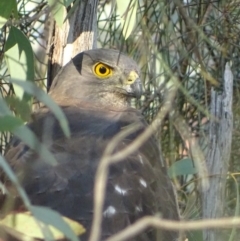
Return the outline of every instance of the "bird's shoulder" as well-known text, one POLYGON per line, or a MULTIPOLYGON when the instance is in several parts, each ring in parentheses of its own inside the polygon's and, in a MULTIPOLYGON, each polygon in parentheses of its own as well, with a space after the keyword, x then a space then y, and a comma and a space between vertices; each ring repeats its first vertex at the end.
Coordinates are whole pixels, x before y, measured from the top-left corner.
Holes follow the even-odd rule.
MULTIPOLYGON (((32 115, 32 120, 27 125, 34 133, 39 140, 55 155, 66 152, 79 154, 81 152, 92 152, 93 150, 100 155, 101 155, 108 144, 116 135, 127 128, 136 125, 140 127, 121 141, 119 147, 123 148, 138 137, 148 126, 140 112, 133 108, 127 108, 120 110, 112 110, 95 108, 68 106, 63 106, 62 109, 67 119, 71 135, 69 139, 65 136, 58 120, 53 113, 49 109, 43 108, 32 115)), ((17 137, 13 137, 9 145, 5 156, 12 166, 17 166, 22 164, 26 159, 35 158, 37 154, 33 151, 17 137)), ((158 152, 157 144, 154 138, 151 138, 143 144, 140 150, 145 155, 150 157, 158 152)))
MULTIPOLYGON (((17 173, 22 168, 25 174, 22 184, 30 197, 33 204, 48 206, 75 220, 79 221, 89 229, 92 217, 93 199, 93 188, 96 169, 106 148, 116 135, 129 126, 139 125, 138 129, 120 141, 116 147, 116 152, 127 146, 137 139, 145 130, 148 126, 140 112, 132 108, 121 110, 113 110, 70 106, 72 107, 61 107, 68 121, 72 137, 66 138, 56 117, 49 109, 44 108, 33 115, 33 120, 27 125, 47 147, 58 161, 58 165, 53 167, 48 164, 37 154, 17 138, 13 138, 8 151, 5 156, 17 173)), ((112 229, 118 231, 144 215, 153 215, 159 210, 163 210, 163 216, 165 209, 174 209, 173 205, 169 204, 173 194, 168 192, 172 188, 167 176, 165 168, 160 166, 160 154, 157 143, 154 137, 150 137, 138 149, 118 163, 110 165, 106 191, 107 198, 104 205, 103 216, 104 236, 108 237, 112 233, 112 229), (165 183, 168 187, 158 187, 159 183, 165 183), (160 206, 158 200, 162 200, 160 206), (167 202, 170 207, 166 208, 167 202)))

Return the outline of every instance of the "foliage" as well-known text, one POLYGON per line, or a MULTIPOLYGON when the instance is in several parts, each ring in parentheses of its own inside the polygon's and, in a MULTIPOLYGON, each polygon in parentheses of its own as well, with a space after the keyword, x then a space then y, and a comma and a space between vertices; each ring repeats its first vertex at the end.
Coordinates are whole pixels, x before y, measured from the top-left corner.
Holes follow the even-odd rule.
POLYGON ((41 207, 36 207, 32 207, 36 213, 33 214, 39 219, 37 219, 33 216, 32 216, 30 212, 16 213, 10 214, 3 218, 5 219, 0 220, 0 227, 7 232, 11 233, 13 236, 20 237, 24 235, 28 237, 28 238, 56 240, 61 240, 66 236, 70 239, 77 240, 74 234, 79 235, 85 232, 85 229, 78 223, 65 217, 62 218, 59 214, 55 212, 50 209, 41 207), (71 228, 71 229, 65 224, 67 223, 71 228), (60 231, 64 229, 64 234, 60 231), (52 225, 53 225, 59 229, 54 228, 52 225), (73 229, 74 235, 72 232, 73 229), (45 235, 44 237, 43 232, 45 235))
MULTIPOLYGON (((145 92, 143 97, 135 103, 143 112, 150 123, 162 106, 161 104, 165 98, 166 89, 171 85, 171 75, 178 76, 180 87, 174 103, 174 111, 183 118, 188 128, 176 121, 176 115, 170 114, 166 120, 162 129, 159 134, 165 158, 171 167, 169 172, 176 168, 175 175, 181 172, 182 176, 175 178, 175 183, 178 188, 178 194, 179 202, 184 218, 198 219, 201 215, 200 207, 201 201, 198 190, 198 180, 193 169, 192 158, 189 154, 189 141, 185 137, 185 132, 189 132, 199 142, 205 156, 208 149, 208 129, 210 94, 211 87, 221 92, 224 67, 226 62, 231 60, 234 77, 234 127, 233 146, 230 163, 231 174, 236 174, 236 179, 239 183, 239 142, 238 128, 239 98, 239 49, 238 39, 239 35, 239 1, 200 1, 196 0, 182 1, 177 0, 167 1, 154 1, 138 1, 136 20, 135 25, 129 38, 125 41, 122 34, 121 21, 122 12, 117 9, 112 10, 111 2, 103 1, 99 12, 99 19, 106 19, 99 22, 99 45, 105 47, 113 47, 121 49, 126 52, 137 60, 142 69, 142 77, 145 87, 145 92), (188 202, 195 198, 194 208, 188 209, 188 202), (167 72, 166 65, 170 68, 171 73, 167 72)), ((236 215, 235 208, 239 205, 237 201, 238 197, 235 185, 230 178, 227 183, 226 193, 227 203, 224 210, 226 215, 236 215)), ((189 240, 203 240, 199 232, 189 233, 189 240)), ((231 238, 238 240, 240 235, 236 232, 231 238)), ((226 233, 226 240, 230 239, 230 234, 226 233)))
MULTIPOLYGON (((166 96, 166 89, 174 84, 171 80, 171 76, 176 76, 180 87, 174 103, 174 111, 183 118, 193 136, 198 140, 204 153, 207 149, 210 91, 212 87, 221 91, 222 77, 226 61, 232 61, 232 68, 234 75, 234 136, 229 170, 234 179, 229 177, 226 189, 227 200, 226 209, 226 215, 237 215, 239 182, 239 112, 239 32, 239 2, 234 0, 226 1, 222 0, 216 1, 189 0, 183 1, 176 0, 126 1, 117 1, 117 6, 111 1, 101 0, 99 4, 98 13, 98 47, 118 48, 132 56, 139 64, 142 70, 142 78, 145 88, 145 92, 142 98, 133 103, 143 112, 149 122, 153 120, 166 96)), ((39 88, 46 90, 47 86, 46 76, 47 70, 47 60, 46 56, 49 52, 49 39, 51 12, 60 27, 63 22, 63 12, 66 7, 70 8, 74 6, 74 1, 60 1, 44 0, 32 1, 0 0, 0 88, 1 92, 0 109, 1 150, 3 154, 10 136, 9 132, 18 133, 20 138, 24 138, 25 130, 21 132, 24 123, 29 120, 32 107, 36 108, 36 100, 43 102, 55 111, 67 136, 68 129, 61 112, 39 88)), ((189 155, 189 141, 183 138, 184 134, 180 130, 186 131, 175 119, 174 115, 169 114, 165 121, 163 128, 157 133, 163 149, 165 159, 170 167, 169 171, 178 189, 178 197, 181 210, 185 218, 198 219, 200 215, 200 204, 197 187, 196 170, 189 155)), ((190 234, 189 240, 203 240, 198 231, 190 234)), ((238 240, 239 234, 232 232, 231 237, 228 233, 226 240, 238 240)), ((34 142, 30 137, 28 143, 34 142)))
MULTIPOLYGON (((1 77, 0 87, 1 91, 0 102, 0 134, 2 139, 1 146, 2 154, 8 141, 10 136, 8 132, 10 131, 26 143, 52 165, 56 165, 56 161, 52 155, 46 147, 36 139, 34 133, 23 124, 29 120, 34 97, 49 107, 58 119, 61 126, 66 136, 69 136, 69 130, 67 121, 62 111, 50 98, 45 92, 38 87, 39 83, 33 81, 38 77, 36 63, 37 59, 36 52, 34 53, 32 46, 35 40, 39 36, 31 28, 36 25, 36 21, 40 12, 44 7, 50 9, 45 2, 41 2, 40 5, 33 3, 33 8, 27 11, 27 5, 23 0, 18 3, 14 0, 8 5, 8 1, 1 1, 2 7, 0 11, 1 29, 0 36, 2 40, 0 62, 1 66, 0 79, 1 77), (31 25, 29 31, 27 21, 31 25), (25 34, 28 30, 31 36, 25 34), (5 8, 3 6, 9 6, 5 8)), ((42 207, 38 207, 31 205, 25 192, 21 187, 18 180, 2 156, 0 156, 0 165, 10 179, 15 185, 23 201, 25 206, 34 216, 36 221, 51 225, 64 233, 65 236, 72 240, 79 240, 76 236, 80 234, 70 219, 67 224, 58 213, 42 207), (69 225, 74 228, 73 232, 69 225)), ((10 225, 8 217, 1 221, 2 228, 8 233, 12 234, 16 237, 20 238, 21 236, 16 230, 15 224, 10 225), (15 227, 15 231, 11 228, 15 227)), ((59 6, 58 5, 52 7, 56 21, 63 21, 63 19, 59 20, 59 6)), ((47 232, 45 225, 43 228, 44 239, 51 240, 51 231, 56 232, 52 230, 47 232)), ((46 8, 42 15, 46 15, 46 8)))

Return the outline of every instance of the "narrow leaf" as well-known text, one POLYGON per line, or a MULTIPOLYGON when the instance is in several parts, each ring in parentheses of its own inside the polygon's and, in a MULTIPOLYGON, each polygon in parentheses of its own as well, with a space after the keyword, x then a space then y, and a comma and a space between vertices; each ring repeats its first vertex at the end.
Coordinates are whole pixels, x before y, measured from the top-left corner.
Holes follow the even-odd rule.
POLYGON ((7 116, 0 117, 0 131, 13 131, 18 127, 22 125, 23 125, 22 119, 21 121, 19 118, 9 115, 5 115, 7 116))
POLYGON ((0 155, 0 166, 4 172, 8 177, 9 179, 15 186, 26 207, 29 208, 31 205, 29 200, 27 196, 25 191, 20 184, 15 174, 11 168, 6 160, 0 155))
POLYGON ((64 5, 65 7, 69 7, 71 3, 73 3, 75 1, 75 2, 79 2, 79 0, 76 1, 74 0, 64 0, 64 5))
POLYGON ((0 16, 0 29, 6 24, 7 20, 6 18, 0 16))
MULTIPOLYGON (((10 131, 27 145, 38 153, 48 164, 53 165, 57 165, 57 162, 52 153, 50 153, 46 146, 39 141, 36 136, 27 126, 23 125, 20 125, 20 121, 14 120, 15 118, 12 113, 9 109, 4 100, 0 95, 0 117, 4 123, 0 126, 3 130, 7 130, 8 127, 10 131), (12 125, 10 126, 4 127, 4 125, 9 125, 4 118, 11 119, 12 121, 12 125)), ((21 123, 22 124, 22 120, 21 123)))
POLYGON ((59 27, 62 27, 64 21, 65 13, 66 10, 65 9, 64 3, 67 1, 64 0, 48 0, 48 3, 49 5, 52 9, 52 13, 56 22, 59 27))
POLYGON ((36 136, 27 126, 24 125, 19 127, 13 131, 14 135, 18 137, 20 139, 28 146, 32 149, 36 151, 43 159, 45 162, 49 164, 54 166, 58 164, 58 163, 51 152, 50 152, 44 144, 40 142, 36 136))
MULTIPOLYGON (((28 237, 40 239, 45 239, 45 235, 46 231, 43 235, 43 229, 39 227, 41 226, 42 227, 46 226, 41 222, 37 220, 36 221, 36 217, 32 216, 30 212, 25 212, 23 213, 12 213, 6 216, 4 219, 0 220, 0 225, 2 225, 12 229, 15 231, 19 232, 21 236, 24 235, 28 237)), ((56 229, 52 224, 51 226, 51 217, 56 218, 55 213, 55 212, 49 209, 47 211, 47 217, 49 217, 50 215, 50 224, 46 225, 50 232, 51 232, 52 238, 56 240, 63 239, 65 236, 63 230, 56 229)), ((69 225, 76 235, 78 235, 82 234, 85 230, 80 224, 65 217, 63 217, 61 221, 66 222, 66 226, 69 225)), ((39 208, 41 212, 42 208, 45 215, 46 214, 44 208, 40 207, 39 208)), ((32 207, 35 211, 36 207, 32 207)), ((38 211, 36 215, 39 215, 38 211)), ((59 214, 60 218, 62 217, 59 214)))
POLYGON ((19 79, 10 79, 9 81, 16 85, 20 86, 26 92, 36 97, 36 98, 47 106, 49 107, 49 108, 54 114, 58 120, 63 131, 66 136, 68 137, 70 136, 70 132, 67 119, 66 118, 60 107, 52 100, 50 96, 45 93, 44 91, 37 87, 35 83, 27 81, 28 82, 24 82, 17 80, 19 79))
POLYGON ((0 94, 0 116, 8 115, 12 115, 12 113, 8 107, 5 101, 0 94))
MULTIPOLYGON (((26 36, 18 29, 17 28, 12 26, 5 46, 5 57, 10 75, 13 78, 17 78, 23 82, 29 80, 34 80, 34 56, 32 48, 30 43, 26 36)), ((18 86, 17 87, 14 83, 13 87, 14 87, 15 94, 21 99, 23 98, 24 93, 23 89, 18 86)))
POLYGON ((15 96, 8 96, 4 98, 6 99, 5 100, 9 106, 11 110, 13 110, 16 116, 20 117, 22 120, 26 122, 30 120, 31 114, 31 108, 29 104, 30 103, 24 100, 21 100, 15 96))
POLYGON ((18 17, 17 4, 16 0, 1 0, 0 3, 0 16, 6 19, 10 19, 8 18, 12 15, 15 19, 16 18, 18 17))
POLYGON ((40 221, 48 225, 50 225, 56 228, 62 232, 68 238, 74 241, 78 241, 78 239, 76 235, 79 235, 85 231, 85 229, 81 226, 76 225, 76 223, 74 223, 75 227, 75 232, 77 233, 74 233, 72 229, 69 225, 69 224, 65 222, 62 216, 57 213, 57 212, 45 207, 33 206, 32 206, 30 211, 31 211, 34 216, 40 221), (78 229, 79 226, 79 231, 78 229))
POLYGON ((170 178, 172 178, 183 175, 195 174, 197 173, 197 169, 195 168, 192 160, 185 158, 187 159, 183 159, 176 162, 168 169, 168 174, 170 178))
POLYGON ((123 35, 126 40, 130 35, 131 34, 136 23, 137 4, 139 2, 136 0, 123 1, 121 0, 116 0, 118 9, 121 19, 121 25, 123 29, 123 35))

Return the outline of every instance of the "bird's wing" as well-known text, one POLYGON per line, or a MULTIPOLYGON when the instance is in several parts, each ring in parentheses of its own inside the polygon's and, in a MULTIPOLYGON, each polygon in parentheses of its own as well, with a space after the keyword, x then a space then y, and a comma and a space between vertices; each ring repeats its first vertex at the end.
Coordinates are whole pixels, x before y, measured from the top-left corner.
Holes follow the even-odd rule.
MULTIPOLYGON (((89 231, 91 226, 93 211, 93 188, 96 169, 105 149, 115 135, 130 124, 137 123, 142 125, 141 129, 124 139, 117 145, 115 152, 119 151, 131 143, 145 129, 146 125, 138 112, 132 109, 122 112, 83 109, 72 107, 62 108, 68 120, 71 132, 71 139, 65 137, 54 115, 49 112, 40 113, 35 116, 35 121, 29 125, 39 138, 50 149, 59 164, 53 167, 17 139, 13 139, 5 157, 14 169, 22 178, 22 184, 27 192, 33 204, 47 206, 59 211, 62 215, 67 216, 82 223, 89 231)), ((177 207, 175 201, 172 187, 165 170, 160 164, 160 159, 158 147, 154 138, 150 138, 140 148, 121 162, 110 166, 106 192, 106 198, 104 206, 102 227, 103 231, 103 237, 107 237, 126 227, 141 217, 147 215, 154 215, 158 212, 162 212, 163 216, 170 217, 177 219, 176 212, 177 207)), ((153 240, 154 235, 150 232, 138 237, 137 240, 153 240)), ((163 239, 171 241, 173 239, 163 239)))

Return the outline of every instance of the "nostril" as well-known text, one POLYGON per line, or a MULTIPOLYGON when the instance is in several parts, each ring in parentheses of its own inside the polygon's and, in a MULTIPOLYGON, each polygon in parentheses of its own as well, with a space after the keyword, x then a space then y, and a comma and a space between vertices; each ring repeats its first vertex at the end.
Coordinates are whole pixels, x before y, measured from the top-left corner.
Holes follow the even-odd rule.
POLYGON ((132 79, 128 79, 127 81, 130 85, 131 84, 134 82, 132 79))

